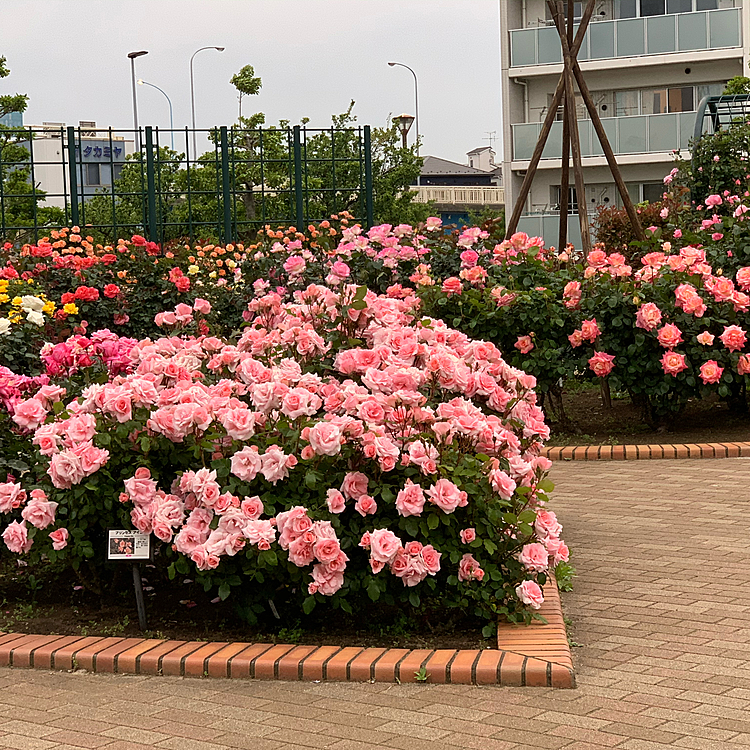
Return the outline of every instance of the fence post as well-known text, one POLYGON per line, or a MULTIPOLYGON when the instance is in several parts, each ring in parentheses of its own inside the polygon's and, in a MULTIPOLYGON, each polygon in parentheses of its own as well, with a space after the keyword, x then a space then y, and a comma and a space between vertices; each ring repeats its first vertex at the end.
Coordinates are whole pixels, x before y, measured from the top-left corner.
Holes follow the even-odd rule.
POLYGON ((367 226, 372 227, 374 223, 373 188, 371 141, 371 130, 369 125, 364 125, 364 132, 365 185, 366 215, 367 226))
POLYGON ((147 219, 148 225, 147 229, 148 239, 154 242, 158 241, 157 228, 156 199, 155 173, 154 164, 153 141, 153 130, 151 126, 146 126, 145 130, 146 150, 147 186, 147 191, 148 213, 147 219))
POLYGON ((221 164, 222 178, 223 212, 224 236, 224 244, 233 242, 232 229, 232 203, 230 197, 229 153, 228 144, 228 130, 227 126, 221 126, 220 131, 221 164))
POLYGON ((79 217, 78 190, 76 168, 76 155, 75 128, 70 125, 67 129, 68 169, 69 168, 70 191, 71 211, 71 220, 73 226, 79 226, 79 217))
POLYGON ((296 124, 293 128, 294 173, 296 207, 296 229, 301 232, 304 231, 304 211, 303 192, 302 169, 301 127, 296 124))

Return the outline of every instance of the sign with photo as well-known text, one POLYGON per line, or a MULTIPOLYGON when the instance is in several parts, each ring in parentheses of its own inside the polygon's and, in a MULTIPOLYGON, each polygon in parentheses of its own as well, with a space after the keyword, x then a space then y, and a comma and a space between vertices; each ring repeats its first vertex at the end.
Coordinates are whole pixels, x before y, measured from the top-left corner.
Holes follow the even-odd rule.
POLYGON ((131 561, 146 560, 150 559, 150 535, 138 531, 130 530, 120 530, 110 529, 108 533, 108 549, 107 547, 108 560, 113 561, 131 561))

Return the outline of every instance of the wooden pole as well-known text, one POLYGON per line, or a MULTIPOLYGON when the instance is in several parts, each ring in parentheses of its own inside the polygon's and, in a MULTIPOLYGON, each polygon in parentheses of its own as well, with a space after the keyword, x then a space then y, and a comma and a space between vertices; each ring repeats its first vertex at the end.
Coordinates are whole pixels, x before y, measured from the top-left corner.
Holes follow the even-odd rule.
MULTIPOLYGON (((518 223, 544 148, 562 98, 565 87, 564 74, 558 82, 557 87, 548 111, 534 151, 511 216, 506 229, 506 240, 516 231, 518 223)), ((594 0, 590 0, 583 14, 570 52, 574 57, 578 53, 594 10, 594 0)))
MULTIPOLYGON (((567 35, 563 19, 563 0, 547 0, 547 4, 553 15, 563 46, 564 70, 566 106, 566 118, 569 124, 571 147, 573 158, 573 167, 577 197, 578 212, 583 253, 587 255, 591 250, 591 241, 581 155, 581 151, 575 104, 575 97, 574 80, 571 61, 571 51, 567 41, 567 35)), ((595 0, 589 0, 589 5, 593 6, 595 0)))
MULTIPOLYGON (((561 179, 559 209, 559 229, 558 252, 563 252, 567 246, 568 232, 569 188, 569 173, 570 139, 568 119, 564 116, 563 122, 561 165, 561 179)), ((567 35, 568 43, 572 48, 574 19, 574 4, 568 3, 567 35)), ((568 106, 567 101, 563 97, 566 110, 568 106)))

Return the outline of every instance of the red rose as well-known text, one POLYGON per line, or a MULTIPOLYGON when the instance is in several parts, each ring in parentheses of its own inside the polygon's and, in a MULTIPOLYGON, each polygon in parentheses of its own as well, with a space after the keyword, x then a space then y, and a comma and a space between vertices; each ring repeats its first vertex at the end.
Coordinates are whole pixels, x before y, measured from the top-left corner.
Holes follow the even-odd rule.
POLYGON ((103 290, 104 296, 111 299, 117 296, 120 292, 120 288, 115 284, 107 284, 103 290))
POLYGON ((190 288, 190 281, 188 277, 183 276, 175 279, 175 284, 179 292, 187 292, 190 288))
POLYGON ((65 305, 66 304, 74 302, 75 298, 75 294, 69 292, 65 293, 61 296, 61 304, 65 305))

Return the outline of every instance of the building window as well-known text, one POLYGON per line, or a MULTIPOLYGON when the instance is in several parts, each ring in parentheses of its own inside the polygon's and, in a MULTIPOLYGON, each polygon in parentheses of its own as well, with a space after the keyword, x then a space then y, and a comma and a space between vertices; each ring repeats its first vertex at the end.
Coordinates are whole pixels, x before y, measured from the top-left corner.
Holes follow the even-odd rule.
POLYGON ((694 112, 694 90, 693 86, 646 90, 642 90, 642 106, 641 113, 646 114, 655 114, 671 112, 694 112))
POLYGON ((665 15, 665 0, 641 0, 641 16, 665 15))
POLYGON ((121 164, 114 164, 113 167, 113 181, 120 179, 122 173, 123 167, 121 164))
MULTIPOLYGON (((568 194, 568 213, 576 213, 578 209, 577 194, 575 187, 569 185, 568 194)), ((553 196, 554 209, 560 211, 561 199, 561 185, 552 186, 553 196)))
POLYGON ((86 169, 86 184, 91 185, 101 185, 100 165, 96 163, 88 163, 85 165, 86 169))
POLYGON ((646 183, 642 184, 642 200, 647 201, 651 203, 661 201, 664 191, 664 186, 663 182, 658 182, 654 183, 646 183))
POLYGON ((619 19, 654 16, 659 15, 686 13, 696 11, 712 10, 720 8, 735 7, 735 0, 614 0, 614 16, 619 19))

